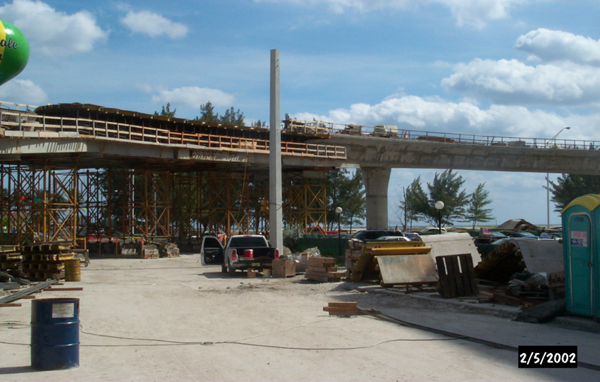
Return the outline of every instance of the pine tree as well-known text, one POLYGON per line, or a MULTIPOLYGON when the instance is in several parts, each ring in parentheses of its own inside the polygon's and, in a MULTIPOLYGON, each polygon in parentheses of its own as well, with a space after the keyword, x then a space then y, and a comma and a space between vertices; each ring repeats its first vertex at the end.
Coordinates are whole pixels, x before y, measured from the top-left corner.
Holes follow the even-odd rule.
POLYGON ((600 194, 600 176, 584 175, 563 174, 557 178, 557 183, 550 181, 550 192, 553 194, 551 199, 555 204, 555 211, 560 211, 576 198, 588 194, 600 194))
POLYGON ((452 220, 460 220, 464 218, 465 208, 468 203, 468 195, 466 191, 460 189, 465 182, 462 177, 450 170, 446 170, 440 174, 436 173, 432 184, 427 184, 429 192, 429 205, 427 210, 423 211, 427 218, 432 224, 438 221, 440 212, 441 216, 442 224, 448 224, 452 225, 452 220), (439 212, 435 209, 434 205, 436 201, 442 201, 445 207, 439 212))
POLYGON ((167 103, 166 108, 163 104, 161 113, 160 114, 157 112, 154 113, 154 116, 158 116, 175 117, 176 109, 176 107, 172 112, 170 109, 170 103, 167 103))
POLYGON ((474 230, 478 222, 484 222, 493 220, 495 218, 491 215, 492 209, 484 208, 492 202, 489 198, 488 200, 489 192, 484 189, 485 183, 483 183, 478 185, 477 189, 471 195, 469 203, 466 212, 464 222, 473 222, 473 228, 474 230))
POLYGON ((220 122, 220 119, 219 114, 214 112, 214 107, 210 101, 209 101, 205 104, 201 104, 200 106, 200 110, 201 114, 199 118, 198 116, 196 119, 202 121, 215 123, 220 122))

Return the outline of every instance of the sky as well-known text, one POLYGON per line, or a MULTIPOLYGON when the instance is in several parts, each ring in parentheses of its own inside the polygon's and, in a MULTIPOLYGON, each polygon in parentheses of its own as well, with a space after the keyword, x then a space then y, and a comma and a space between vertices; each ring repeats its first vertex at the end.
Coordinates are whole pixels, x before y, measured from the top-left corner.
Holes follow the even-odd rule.
MULTIPOLYGON (((269 120, 269 92, 270 50, 280 50, 281 112, 297 118, 366 125, 388 124, 411 130, 550 139, 565 126, 559 137, 569 139, 600 140, 600 1, 506 0, 274 0, 86 1, 49 1, 15 0, 0 2, 0 18, 17 26, 28 39, 31 51, 28 65, 20 75, 0 87, 0 100, 34 105, 80 102, 153 114, 169 102, 177 117, 193 119, 200 114, 199 106, 210 100, 220 114, 231 107, 243 111, 248 123, 269 120)), ((537 224, 546 224, 547 203, 545 174, 469 171, 459 171, 468 193, 485 181, 495 219, 490 224, 500 224, 508 219, 521 218, 537 224)), ((390 225, 400 224, 395 209, 403 189, 420 175, 424 186, 441 170, 393 169, 389 187, 390 225)), ((551 212, 551 224, 561 224, 558 212, 551 212)))

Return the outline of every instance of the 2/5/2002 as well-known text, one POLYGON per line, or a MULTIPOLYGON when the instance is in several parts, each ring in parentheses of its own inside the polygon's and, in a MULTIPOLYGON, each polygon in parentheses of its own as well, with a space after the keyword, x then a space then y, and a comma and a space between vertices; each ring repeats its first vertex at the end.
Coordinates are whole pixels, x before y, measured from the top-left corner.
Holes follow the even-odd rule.
POLYGON ((519 357, 518 364, 519 368, 577 368, 577 346, 519 346, 519 357))

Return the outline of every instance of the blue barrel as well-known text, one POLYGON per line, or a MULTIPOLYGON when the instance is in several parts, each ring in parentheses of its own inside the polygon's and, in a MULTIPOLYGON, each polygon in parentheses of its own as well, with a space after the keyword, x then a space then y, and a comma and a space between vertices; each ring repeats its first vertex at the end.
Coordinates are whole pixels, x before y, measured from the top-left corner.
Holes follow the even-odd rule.
POLYGON ((42 370, 52 370, 79 367, 79 299, 71 298, 55 298, 53 299, 46 299, 32 300, 31 339, 31 361, 33 369, 42 370))

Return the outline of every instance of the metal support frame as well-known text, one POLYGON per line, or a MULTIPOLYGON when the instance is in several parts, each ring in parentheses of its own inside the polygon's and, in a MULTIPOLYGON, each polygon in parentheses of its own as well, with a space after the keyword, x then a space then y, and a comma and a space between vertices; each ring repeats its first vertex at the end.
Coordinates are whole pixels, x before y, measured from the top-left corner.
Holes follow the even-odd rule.
MULTIPOLYGON (((0 244, 21 244, 62 240, 76 244, 93 234, 102 231, 108 236, 167 237, 187 238, 211 233, 246 234, 255 231, 269 232, 269 212, 264 201, 268 201, 269 184, 265 181, 255 180, 253 175, 244 173, 208 171, 180 172, 159 171, 147 169, 58 169, 46 167, 34 168, 17 165, 0 165, 2 188, 0 195, 0 214, 2 218, 2 232, 0 244)), ((326 225, 326 186, 296 179, 286 182, 284 197, 284 219, 288 225, 326 225)))

